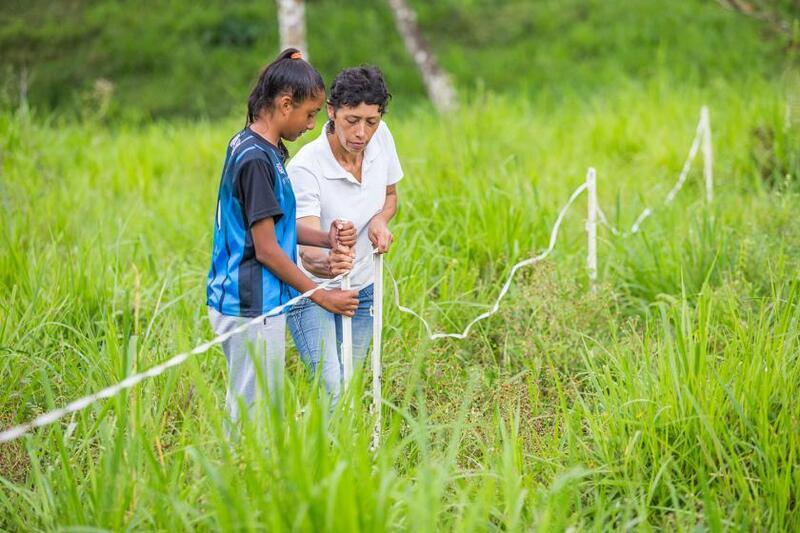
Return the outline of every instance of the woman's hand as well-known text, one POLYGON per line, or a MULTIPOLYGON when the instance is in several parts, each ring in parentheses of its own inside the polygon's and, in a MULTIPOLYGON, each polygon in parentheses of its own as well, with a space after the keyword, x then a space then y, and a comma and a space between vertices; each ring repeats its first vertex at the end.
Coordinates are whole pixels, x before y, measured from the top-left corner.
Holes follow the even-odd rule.
POLYGON ((353 247, 356 243, 357 234, 355 226, 351 221, 341 220, 334 220, 331 224, 329 232, 329 237, 330 247, 332 251, 337 247, 337 243, 349 248, 353 247))
POLYGON ((341 244, 337 244, 335 248, 333 248, 328 256, 328 267, 331 277, 335 277, 341 274, 348 272, 352 269, 355 256, 354 249, 345 246, 341 244))
POLYGON ((386 221, 378 215, 370 221, 368 228, 368 236, 370 241, 380 254, 387 253, 389 250, 393 242, 393 236, 386 221))

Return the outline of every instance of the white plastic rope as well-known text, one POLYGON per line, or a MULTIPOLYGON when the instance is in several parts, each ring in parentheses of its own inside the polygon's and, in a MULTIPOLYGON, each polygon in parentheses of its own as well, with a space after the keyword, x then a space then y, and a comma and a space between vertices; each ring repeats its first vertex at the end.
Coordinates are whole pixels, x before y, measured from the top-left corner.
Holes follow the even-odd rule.
MULTIPOLYGON (((706 178, 707 199, 710 201, 712 197, 711 156, 710 133, 710 126, 707 107, 703 106, 701 110, 701 115, 696 128, 696 133, 684 164, 676 182, 664 199, 663 206, 671 203, 682 188, 687 178, 693 162, 697 155, 702 143, 704 151, 704 171, 706 178)), ((648 206, 644 208, 628 231, 623 231, 611 225, 602 209, 598 206, 599 222, 615 235, 621 237, 628 237, 639 232, 642 224, 653 212, 653 208, 648 206)))
POLYGON ((394 277, 391 270, 387 268, 394 287, 395 304, 400 311, 412 315, 422 322, 426 330, 429 339, 434 340, 444 338, 452 338, 463 339, 467 337, 471 329, 476 323, 489 317, 497 312, 501 301, 508 291, 516 272, 522 268, 540 261, 547 257, 553 250, 557 240, 559 228, 567 211, 576 199, 588 186, 585 182, 574 190, 566 204, 561 208, 550 235, 549 246, 542 252, 535 256, 519 262, 514 265, 491 309, 479 315, 469 322, 461 333, 434 332, 428 322, 419 314, 412 309, 402 305, 400 301, 398 282, 394 277))
MULTIPOLYGON (((344 273, 324 282, 312 289, 267 312, 244 323, 234 329, 197 346, 193 349, 176 355, 166 361, 143 372, 132 375, 117 383, 92 394, 85 396, 74 401, 61 408, 55 409, 38 416, 30 421, 10 428, 0 433, 0 443, 14 440, 36 428, 52 424, 67 415, 84 409, 98 401, 112 397, 124 390, 129 389, 146 379, 158 376, 167 370, 183 363, 192 356, 202 354, 214 346, 220 344, 231 337, 262 321, 266 318, 280 314, 285 309, 318 291, 343 278, 344 273)), ((356 262, 353 268, 361 263, 373 260, 371 254, 356 262)))

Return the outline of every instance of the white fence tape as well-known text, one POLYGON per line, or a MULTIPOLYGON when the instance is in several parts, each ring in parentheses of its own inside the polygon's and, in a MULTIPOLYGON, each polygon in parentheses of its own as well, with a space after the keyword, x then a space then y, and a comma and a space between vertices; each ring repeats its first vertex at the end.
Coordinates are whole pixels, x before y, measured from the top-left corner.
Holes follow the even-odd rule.
MULTIPOLYGON (((701 115, 697 125, 695 136, 686 159, 676 182, 663 200, 663 205, 668 205, 674 200, 686 181, 693 162, 702 144, 704 164, 704 172, 706 191, 706 198, 709 203, 713 200, 713 158, 711 140, 711 131, 708 107, 704 105, 701 109, 701 115)), ((629 231, 622 231, 611 224, 602 209, 598 207, 598 212, 600 223, 615 235, 625 238, 638 233, 643 222, 653 214, 653 209, 647 205, 635 220, 629 231)))

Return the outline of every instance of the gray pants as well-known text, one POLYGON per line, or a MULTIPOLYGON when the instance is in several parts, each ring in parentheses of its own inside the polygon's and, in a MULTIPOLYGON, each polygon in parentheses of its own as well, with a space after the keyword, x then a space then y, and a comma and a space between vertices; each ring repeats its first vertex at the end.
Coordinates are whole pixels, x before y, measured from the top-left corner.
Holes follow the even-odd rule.
MULTIPOLYGON (((245 331, 238 333, 222 343, 223 350, 227 361, 228 375, 228 385, 226 397, 226 409, 231 421, 235 423, 240 418, 239 407, 240 398, 248 408, 260 397, 261 392, 265 387, 274 405, 279 408, 282 402, 283 376, 284 372, 286 315, 272 316, 248 327, 245 331)), ((209 307, 209 316, 213 330, 219 336, 253 319, 223 315, 214 309, 209 307)))

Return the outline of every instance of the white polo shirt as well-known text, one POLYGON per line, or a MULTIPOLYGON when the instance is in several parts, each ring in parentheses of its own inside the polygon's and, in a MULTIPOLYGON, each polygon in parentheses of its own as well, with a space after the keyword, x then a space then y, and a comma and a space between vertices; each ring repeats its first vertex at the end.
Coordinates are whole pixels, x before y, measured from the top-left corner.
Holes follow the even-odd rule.
MULTIPOLYGON (((391 133, 382 120, 375 133, 366 147, 362 164, 362 179, 360 184, 352 174, 344 169, 335 158, 327 138, 325 126, 320 136, 300 149, 287 165, 287 170, 296 198, 296 218, 315 216, 320 218, 322 230, 327 231, 335 219, 351 220, 357 229, 356 261, 372 253, 373 247, 368 237, 368 225, 373 216, 380 212, 384 205, 387 186, 397 183, 403 176, 402 170, 391 133)), ((351 289, 361 289, 373 283, 373 273, 371 263, 366 262, 351 273, 351 289)), ((298 265, 315 282, 320 283, 324 280, 315 276, 304 269, 298 255, 298 265)), ((338 283, 331 286, 339 287, 338 283)))

